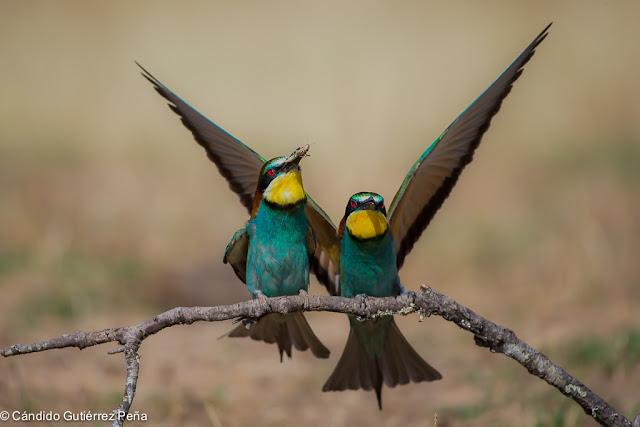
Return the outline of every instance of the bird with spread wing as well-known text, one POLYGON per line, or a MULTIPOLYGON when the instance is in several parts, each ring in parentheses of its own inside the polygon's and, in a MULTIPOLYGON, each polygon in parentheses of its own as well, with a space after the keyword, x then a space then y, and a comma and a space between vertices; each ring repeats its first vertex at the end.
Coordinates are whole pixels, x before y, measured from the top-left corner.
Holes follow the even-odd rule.
MULTIPOLYGON (((452 190, 465 166, 470 163, 477 148, 493 117, 499 110, 503 101, 522 72, 524 66, 532 57, 536 48, 546 37, 550 23, 519 55, 477 99, 471 103, 427 149, 411 167, 388 209, 383 235, 394 243, 387 249, 395 261, 385 274, 392 278, 384 294, 396 296, 402 287, 396 281, 397 273, 412 248, 452 190)), ((255 192, 265 159, 194 109, 141 67, 144 75, 154 86, 157 92, 167 100, 171 109, 179 115, 184 125, 192 132, 195 139, 205 150, 208 156, 216 165, 244 206, 251 212, 255 192)), ((387 352, 382 338, 378 353, 387 360, 374 359, 374 364, 355 357, 346 358, 357 363, 341 369, 344 354, 324 390, 362 389, 375 390, 381 407, 380 390, 383 382, 392 387, 399 384, 437 379, 441 376, 415 353, 422 365, 423 374, 416 373, 415 366, 408 365, 400 358, 389 360, 394 351, 387 352)), ((345 290, 340 276, 341 264, 344 260, 341 250, 346 232, 338 230, 321 208, 307 195, 308 201, 305 212, 309 225, 312 229, 317 243, 311 262, 311 268, 320 282, 325 285, 331 295, 351 295, 354 287, 345 290)), ((361 224, 362 229, 374 226, 361 224)), ((351 348, 348 341, 345 353, 351 348)), ((375 193, 367 193, 375 199, 375 193)))
MULTIPOLYGON (((307 153, 309 146, 299 148, 289 156, 278 157, 267 161, 263 158, 192 108, 141 67, 144 75, 161 95, 169 101, 171 109, 180 115, 185 126, 193 132, 196 141, 204 147, 209 157, 216 165, 251 216, 246 226, 236 232, 224 253, 223 262, 231 265, 238 278, 246 284, 252 297, 257 298, 297 294, 301 290, 307 291, 310 268, 315 265, 320 277, 329 277, 327 273, 319 269, 321 265, 332 266, 331 257, 339 257, 335 227, 328 217, 303 190, 299 162, 307 153)), ((301 351, 310 349, 316 357, 327 358, 330 352, 313 333, 302 313, 294 313, 287 315, 271 314, 252 324, 238 326, 227 335, 231 337, 250 337, 255 340, 278 344, 281 362, 284 353, 291 357, 292 346, 301 351)))
MULTIPOLYGON (((355 193, 349 200, 339 230, 341 248, 338 269, 340 279, 333 282, 337 287, 328 290, 331 294, 352 297, 363 294, 379 297, 396 296, 403 292, 398 273, 406 256, 449 194, 466 164, 472 160, 473 153, 515 80, 520 76, 523 67, 532 56, 536 47, 545 39, 548 25, 508 67, 427 149, 413 165, 391 203, 388 216, 382 195, 370 192, 355 193)), ((350 332, 342 355, 332 374, 323 387, 323 391, 339 391, 349 389, 375 390, 379 408, 382 409, 381 390, 383 382, 391 387, 412 382, 432 381, 442 378, 441 374, 422 359, 400 332, 392 315, 361 321, 350 315, 350 332)))

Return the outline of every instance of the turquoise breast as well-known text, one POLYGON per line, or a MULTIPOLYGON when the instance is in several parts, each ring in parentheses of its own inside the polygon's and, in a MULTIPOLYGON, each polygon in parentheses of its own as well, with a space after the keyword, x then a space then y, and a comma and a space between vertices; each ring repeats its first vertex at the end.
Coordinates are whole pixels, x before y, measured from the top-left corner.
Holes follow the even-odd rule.
POLYGON ((257 215, 249 221, 247 228, 250 240, 247 258, 247 287, 254 298, 257 292, 261 292, 268 297, 294 295, 301 289, 307 290, 309 282, 309 259, 305 242, 305 235, 308 223, 304 210, 304 204, 289 211, 276 210, 268 206, 262 201, 257 215))
POLYGON ((359 294, 365 294, 377 297, 382 297, 400 294, 400 284, 396 262, 396 252, 389 232, 377 239, 359 240, 351 237, 347 231, 342 239, 341 250, 340 273, 340 281, 341 295, 345 297, 353 297, 359 294))

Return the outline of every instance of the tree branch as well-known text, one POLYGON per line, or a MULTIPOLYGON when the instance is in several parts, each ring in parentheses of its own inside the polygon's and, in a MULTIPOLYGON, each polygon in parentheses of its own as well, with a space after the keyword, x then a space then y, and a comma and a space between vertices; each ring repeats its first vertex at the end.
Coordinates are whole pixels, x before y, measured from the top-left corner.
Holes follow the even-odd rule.
POLYGON ((601 425, 631 427, 631 422, 578 380, 520 339, 511 330, 495 324, 433 289, 423 285, 417 294, 412 292, 396 297, 378 298, 359 296, 352 299, 346 298, 309 295, 303 292, 296 296, 279 297, 262 300, 257 299, 232 305, 212 307, 177 307, 134 325, 86 333, 79 331, 75 334, 31 344, 17 344, 0 350, 0 355, 7 357, 59 348, 76 347, 80 349, 109 342, 118 342, 123 346, 109 353, 125 352, 127 374, 123 399, 116 411, 117 418, 113 425, 122 426, 130 409, 135 393, 140 361, 138 350, 144 339, 168 327, 200 321, 218 321, 239 318, 257 318, 270 313, 288 313, 298 311, 329 311, 355 315, 366 318, 384 315, 419 313, 422 321, 423 316, 437 315, 474 334, 476 345, 489 348, 493 353, 501 353, 515 360, 531 373, 542 379, 576 402, 601 425))

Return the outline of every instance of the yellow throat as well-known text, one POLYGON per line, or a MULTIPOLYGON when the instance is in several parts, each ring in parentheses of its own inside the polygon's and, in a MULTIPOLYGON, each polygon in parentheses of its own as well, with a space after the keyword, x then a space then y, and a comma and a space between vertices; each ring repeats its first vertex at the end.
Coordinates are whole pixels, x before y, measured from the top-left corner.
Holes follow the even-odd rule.
POLYGON ((264 191, 263 196, 268 202, 280 205, 293 205, 303 200, 306 196, 303 187, 301 173, 295 169, 282 175, 277 176, 264 191))
POLYGON ((387 228, 387 222, 385 217, 381 212, 370 210, 362 210, 351 213, 346 220, 346 227, 351 235, 360 239, 368 239, 380 236, 386 232, 387 228))

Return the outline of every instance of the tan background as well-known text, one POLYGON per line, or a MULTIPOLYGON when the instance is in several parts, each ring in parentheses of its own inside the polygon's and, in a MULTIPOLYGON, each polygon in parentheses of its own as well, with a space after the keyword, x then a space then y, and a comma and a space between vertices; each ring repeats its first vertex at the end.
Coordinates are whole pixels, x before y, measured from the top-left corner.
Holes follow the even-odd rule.
MULTIPOLYGON (((554 21, 550 34, 526 68, 452 194, 408 258, 400 276, 410 290, 426 282, 496 322, 505 325, 573 373, 629 417, 639 411, 640 345, 637 310, 640 299, 640 168, 639 3, 630 1, 518 2, 165 2, 3 1, 0 18, 0 345, 34 341, 69 333, 134 323, 176 305, 213 305, 246 299, 246 291, 221 259, 225 244, 248 216, 200 148, 138 72, 135 59, 196 108, 267 158, 283 154, 308 141, 311 157, 303 162, 305 187, 337 223, 350 194, 363 190, 379 192, 390 201, 410 166, 436 136, 502 71, 548 22, 554 21)), ((372 392, 320 393, 321 387, 339 357, 347 334, 347 319, 333 314, 310 314, 310 323, 333 353, 327 362, 299 353, 280 365, 274 347, 241 340, 217 340, 230 324, 201 324, 164 331, 143 344, 141 376, 133 409, 147 413, 153 425, 281 425, 286 422, 314 425, 432 425, 435 412, 441 425, 580 425, 593 422, 574 404, 505 358, 474 346, 471 336, 437 317, 418 325, 416 317, 399 319, 400 326, 417 350, 445 376, 441 382, 383 389, 384 412, 378 412, 372 392)), ((106 356, 107 346, 78 351, 72 348, 0 361, 0 409, 108 412, 119 403, 124 383, 123 356, 106 356)), ((324 293, 313 278, 311 293, 324 293)))

